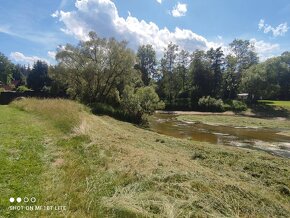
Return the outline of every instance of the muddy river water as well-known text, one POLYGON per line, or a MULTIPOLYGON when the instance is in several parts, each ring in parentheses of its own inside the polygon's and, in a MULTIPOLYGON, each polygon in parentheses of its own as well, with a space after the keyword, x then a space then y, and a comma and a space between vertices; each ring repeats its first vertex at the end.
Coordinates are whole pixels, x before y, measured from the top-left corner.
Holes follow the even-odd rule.
POLYGON ((167 114, 154 114, 152 119, 150 122, 150 128, 154 131, 163 134, 180 138, 189 138, 195 141, 208 142, 214 144, 219 144, 239 147, 265 151, 274 155, 290 158, 290 137, 277 134, 282 131, 277 129, 256 128, 252 128, 208 125, 201 123, 186 122, 180 121, 176 119, 177 115, 167 114))

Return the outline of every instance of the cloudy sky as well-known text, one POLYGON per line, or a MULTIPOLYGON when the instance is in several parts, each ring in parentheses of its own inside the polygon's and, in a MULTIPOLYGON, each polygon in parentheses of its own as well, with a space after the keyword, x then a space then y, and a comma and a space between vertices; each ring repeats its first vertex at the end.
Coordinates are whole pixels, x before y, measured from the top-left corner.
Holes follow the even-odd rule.
POLYGON ((197 49, 207 49, 211 47, 225 46, 236 38, 251 40, 260 56, 261 60, 278 55, 287 50, 290 51, 290 4, 289 0, 217 0, 114 0, 15 0, 11 1, 1 1, 0 14, 0 51, 16 63, 30 64, 39 59, 55 64, 54 57, 57 46, 69 43, 77 44, 78 40, 86 40, 88 32, 92 30, 102 37, 114 37, 120 40, 128 40, 130 48, 135 49, 141 44, 151 43, 160 55, 165 46, 171 41, 190 51, 197 49))

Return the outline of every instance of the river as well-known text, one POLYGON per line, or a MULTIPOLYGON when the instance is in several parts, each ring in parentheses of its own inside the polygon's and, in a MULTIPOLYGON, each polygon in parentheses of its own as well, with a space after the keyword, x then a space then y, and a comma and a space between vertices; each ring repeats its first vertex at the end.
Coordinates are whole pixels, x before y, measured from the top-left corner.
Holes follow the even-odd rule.
POLYGON ((225 145, 238 147, 243 148, 248 148, 258 150, 262 150, 275 155, 283 157, 290 158, 290 137, 288 136, 279 135, 280 130, 276 129, 256 128, 235 127, 215 125, 209 125, 201 123, 183 122, 176 119, 177 115, 167 114, 161 114, 155 113, 150 122, 150 128, 154 131, 163 134, 180 138, 185 138, 190 139, 194 141, 206 142, 218 145, 225 145))

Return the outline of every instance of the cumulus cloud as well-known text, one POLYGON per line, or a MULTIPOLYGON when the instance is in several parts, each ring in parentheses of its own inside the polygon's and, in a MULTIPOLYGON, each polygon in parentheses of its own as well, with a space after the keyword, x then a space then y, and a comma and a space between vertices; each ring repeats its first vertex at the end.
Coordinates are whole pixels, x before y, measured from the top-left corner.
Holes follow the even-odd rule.
POLYGON ((187 29, 182 29, 177 27, 172 31, 165 27, 160 29, 155 23, 137 19, 136 17, 129 15, 125 18, 120 16, 114 3, 110 0, 79 0, 75 2, 76 10, 70 11, 57 11, 51 15, 57 18, 65 25, 61 30, 65 33, 72 35, 81 40, 88 40, 88 33, 92 30, 102 37, 114 37, 120 40, 124 40, 128 41, 131 48, 136 49, 141 44, 145 44, 150 43, 160 54, 169 43, 170 42, 175 43, 188 50, 192 51, 196 49, 206 49, 215 46, 215 43, 209 41, 205 38, 187 29))
POLYGON ((274 37, 286 35, 284 34, 287 33, 289 28, 287 22, 279 24, 277 27, 273 27, 270 25, 269 24, 265 24, 265 22, 262 18, 259 22, 258 27, 260 31, 261 29, 264 33, 268 34, 266 33, 272 33, 274 37))
POLYGON ((155 0, 160 4, 162 4, 162 1, 164 0, 155 0))
POLYGON ((275 43, 275 44, 268 43, 263 41, 263 40, 258 41, 257 39, 252 38, 251 40, 250 38, 250 43, 252 43, 254 45, 255 49, 258 54, 261 61, 263 61, 274 56, 273 54, 281 52, 280 51, 280 45, 275 43))
POLYGON ((35 56, 25 56, 23 53, 19 52, 12 52, 10 55, 11 59, 19 63, 32 65, 38 60, 44 61, 48 63, 49 65, 49 61, 46 59, 35 56))
POLYGON ((179 2, 178 1, 177 5, 174 6, 171 12, 172 16, 177 17, 185 16, 187 11, 187 4, 183 4, 179 2))

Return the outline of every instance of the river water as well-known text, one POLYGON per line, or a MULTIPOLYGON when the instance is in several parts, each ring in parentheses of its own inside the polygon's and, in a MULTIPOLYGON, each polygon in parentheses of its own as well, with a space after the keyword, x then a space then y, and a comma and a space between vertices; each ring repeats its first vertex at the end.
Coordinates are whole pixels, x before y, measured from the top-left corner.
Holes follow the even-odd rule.
POLYGON ((195 141, 208 142, 214 144, 219 144, 244 148, 248 148, 257 150, 261 150, 265 151, 274 155, 290 158, 290 137, 277 134, 282 130, 275 129, 255 128, 236 127, 208 125, 203 123, 183 122, 176 119, 177 115, 167 114, 159 114, 155 113, 150 122, 150 128, 154 131, 163 134, 180 138, 187 138, 191 139, 195 141))

